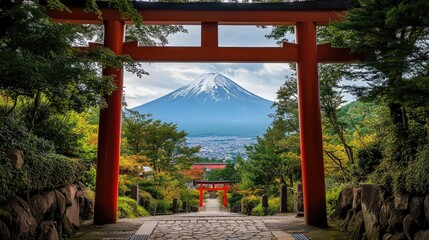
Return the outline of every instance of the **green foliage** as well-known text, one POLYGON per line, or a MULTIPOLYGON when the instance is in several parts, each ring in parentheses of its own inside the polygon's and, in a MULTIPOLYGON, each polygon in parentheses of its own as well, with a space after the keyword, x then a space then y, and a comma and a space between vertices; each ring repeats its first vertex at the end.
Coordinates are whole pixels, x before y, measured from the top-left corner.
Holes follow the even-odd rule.
POLYGON ((212 181, 218 181, 222 180, 225 181, 229 181, 233 183, 236 183, 240 181, 240 177, 234 163, 232 162, 228 162, 228 163, 224 169, 215 169, 207 173, 207 180, 212 181))
POLYGON ((0 197, 0 203, 12 197, 16 194, 26 190, 29 183, 28 178, 24 170, 15 168, 11 165, 9 160, 4 157, 6 156, 0 155, 0 190, 1 188, 0 197))
POLYGON ((173 200, 169 201, 166 199, 158 199, 157 202, 156 213, 163 214, 170 214, 172 213, 171 208, 172 210, 172 201, 173 200))
POLYGON ((27 164, 25 167, 28 175, 29 183, 29 190, 31 191, 51 189, 68 183, 72 183, 77 181, 81 170, 81 166, 78 162, 61 155, 52 153, 50 154, 44 154, 43 156, 27 154, 27 159, 26 157, 27 164))
POLYGON ((119 197, 118 200, 118 218, 133 218, 140 217, 149 216, 149 213, 141 206, 134 200, 128 197, 119 197))
POLYGON ((228 206, 229 204, 230 208, 232 208, 237 205, 240 204, 244 196, 236 191, 232 191, 228 197, 228 206))
POLYGON ((339 196, 344 187, 345 186, 339 185, 333 187, 327 188, 326 193, 327 215, 330 216, 334 213, 339 196))
POLYGON ((379 144, 374 143, 359 150, 357 155, 358 159, 358 164, 359 170, 362 174, 367 175, 374 171, 375 167, 379 165, 382 159, 382 152, 381 152, 379 144))
POLYGON ((425 194, 429 193, 429 180, 428 182, 429 176, 429 144, 421 149, 417 154, 417 158, 412 162, 408 166, 406 173, 406 188, 407 192, 421 194, 421 193, 425 194))
POLYGON ((148 212, 152 214, 153 215, 155 215, 157 206, 157 202, 152 196, 149 192, 144 191, 140 191, 139 194, 139 204, 149 211, 148 212))
MULTIPOLYGON (((185 202, 187 203, 187 206, 196 205, 199 203, 199 195, 198 191, 186 188, 187 189, 181 189, 179 193, 180 195, 180 200, 182 203, 185 202)), ((185 210, 187 209, 182 209, 185 210)))
POLYGON ((160 199, 164 198, 164 194, 160 188, 153 180, 144 180, 139 182, 139 189, 142 189, 147 192, 155 199, 160 199))
POLYGON ((88 189, 95 189, 96 177, 96 168, 94 165, 90 165, 88 170, 87 168, 87 170, 83 172, 81 180, 88 189))
POLYGON ((242 204, 242 213, 245 214, 250 215, 252 212, 253 208, 257 206, 260 202, 260 197, 255 196, 253 195, 249 195, 251 196, 246 196, 242 198, 241 202, 242 204))
POLYGON ((42 138, 37 137, 33 134, 23 131, 24 127, 16 119, 10 118, 2 118, 0 121, 0 148, 0 183, 2 187, 0 194, 0 201, 3 201, 16 194, 35 191, 52 189, 65 184, 76 182, 79 178, 83 166, 77 161, 55 153, 52 143, 42 138), (24 169, 18 169, 11 165, 5 154, 8 148, 15 148, 22 151, 24 156, 24 169))
POLYGON ((264 208, 263 209, 261 201, 255 208, 252 209, 251 214, 252 215, 260 216, 273 215, 279 212, 280 208, 280 198, 269 198, 268 201, 268 208, 264 208))
POLYGON ((177 130, 177 125, 170 123, 163 123, 159 121, 154 121, 146 115, 142 115, 135 111, 129 110, 124 114, 123 127, 123 135, 126 140, 125 149, 127 149, 134 154, 141 154, 147 157, 156 175, 163 171, 168 171, 170 172, 182 170, 189 168, 197 159, 195 155, 201 147, 188 147, 186 144, 186 132, 177 130))

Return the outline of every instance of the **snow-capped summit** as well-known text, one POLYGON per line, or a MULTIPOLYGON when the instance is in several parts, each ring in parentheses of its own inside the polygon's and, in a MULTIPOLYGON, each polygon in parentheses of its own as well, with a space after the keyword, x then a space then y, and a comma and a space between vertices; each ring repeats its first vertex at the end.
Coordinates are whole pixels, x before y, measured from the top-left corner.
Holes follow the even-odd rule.
POLYGON ((165 122, 170 122, 177 123, 179 128, 194 136, 211 135, 248 135, 255 136, 263 133, 269 125, 270 121, 268 115, 274 112, 271 108, 272 102, 256 95, 246 90, 230 79, 219 73, 206 73, 197 78, 195 81, 151 102, 138 106, 133 109, 141 113, 150 113, 154 119, 159 119, 165 122))
POLYGON ((234 82, 230 79, 219 73, 206 73, 197 78, 194 82, 188 85, 182 87, 170 94, 172 99, 183 97, 185 98, 194 97, 198 98, 203 101, 220 101, 228 99, 241 98, 248 98, 258 102, 261 98, 253 94, 240 86, 234 82))

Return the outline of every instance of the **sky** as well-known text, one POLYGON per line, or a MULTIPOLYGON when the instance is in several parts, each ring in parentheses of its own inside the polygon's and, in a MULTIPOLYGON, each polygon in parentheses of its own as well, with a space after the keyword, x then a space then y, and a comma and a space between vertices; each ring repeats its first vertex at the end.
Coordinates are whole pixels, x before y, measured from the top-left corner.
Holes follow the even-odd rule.
MULTIPOLYGON (((126 72, 124 76, 125 98, 129 108, 132 108, 151 101, 163 96, 185 85, 189 84, 204 73, 217 72, 231 79, 244 88, 253 93, 269 100, 274 101, 276 97, 276 93, 279 88, 284 82, 285 76, 291 73, 288 63, 141 63, 144 70, 151 74, 141 78, 126 72)), ((277 46, 275 40, 269 40, 264 36, 270 33, 270 28, 262 29, 255 26, 219 26, 219 46, 273 47, 277 46)), ((189 33, 180 33, 169 36, 169 46, 199 46, 201 41, 200 36, 200 26, 185 26, 189 33)))

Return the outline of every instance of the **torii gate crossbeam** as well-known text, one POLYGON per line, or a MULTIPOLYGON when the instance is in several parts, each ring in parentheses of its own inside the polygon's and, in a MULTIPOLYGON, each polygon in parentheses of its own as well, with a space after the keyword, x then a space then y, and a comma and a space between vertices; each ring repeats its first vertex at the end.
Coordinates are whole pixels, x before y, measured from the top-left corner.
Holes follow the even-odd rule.
MULTIPOLYGON (((124 42, 124 26, 132 23, 127 19, 122 19, 120 12, 107 6, 105 2, 98 2, 102 16, 84 11, 84 1, 77 0, 64 2, 72 12, 48 10, 48 14, 56 21, 80 24, 103 24, 105 28, 104 46, 109 48, 117 55, 128 54, 136 61, 163 62, 297 62, 301 153, 304 202, 304 215, 306 224, 316 226, 326 226, 327 222, 322 141, 320 104, 317 66, 319 62, 347 62, 361 60, 362 56, 349 53, 348 49, 331 48, 329 44, 316 45, 316 26, 340 20, 350 6, 347 0, 302 1, 270 4, 187 3, 132 2, 143 18, 143 24, 188 24, 201 25, 201 47, 155 47, 139 46, 134 42, 124 42), (218 47, 218 25, 296 25, 297 44, 285 43, 281 48, 218 47)), ((108 107, 102 110, 100 116, 94 224, 116 223, 118 188, 122 94, 123 88, 123 69, 105 68, 103 75, 113 75, 117 85, 117 90, 109 96, 106 96, 108 107)), ((85 49, 91 49, 95 44, 91 44, 85 49)))

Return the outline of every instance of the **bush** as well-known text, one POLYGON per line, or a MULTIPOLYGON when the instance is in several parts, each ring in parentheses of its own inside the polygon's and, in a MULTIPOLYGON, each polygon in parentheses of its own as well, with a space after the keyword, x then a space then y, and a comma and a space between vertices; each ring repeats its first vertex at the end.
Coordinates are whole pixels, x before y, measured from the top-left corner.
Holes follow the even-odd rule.
POLYGON ((142 189, 150 193, 151 196, 156 199, 164 199, 164 194, 160 188, 161 187, 156 186, 155 182, 152 180, 143 180, 138 183, 139 187, 139 189, 142 189))
POLYGON ((81 164, 77 161, 55 153, 52 143, 42 138, 36 136, 24 131, 23 125, 12 119, 0 119, 0 123, 3 123, 0 129, 0 184, 2 191, 0 191, 0 202, 4 201, 13 196, 20 193, 52 189, 56 187, 70 183, 76 182, 83 168, 81 164), (23 169, 18 169, 12 166, 4 153, 10 148, 14 148, 19 149, 23 152, 25 165, 23 169))
POLYGON ((280 208, 280 198, 269 198, 268 203, 268 208, 264 209, 262 206, 262 202, 261 202, 254 208, 253 209, 251 213, 253 215, 260 216, 273 215, 279 212, 280 208))
POLYGON ((339 196, 344 187, 344 186, 341 185, 330 188, 327 188, 326 194, 327 214, 329 216, 330 216, 334 213, 339 196))
POLYGON ((170 201, 166 199, 158 199, 157 202, 156 213, 163 214, 170 214, 173 212, 169 211, 172 209, 172 200, 170 201))
MULTIPOLYGON (((183 202, 181 203, 186 202, 187 206, 188 209, 183 209, 183 211, 187 211, 191 205, 197 205, 199 202, 199 193, 197 190, 183 189, 179 191, 180 197, 180 201, 183 202)), ((182 208, 182 205, 181 206, 182 208)))
POLYGON ((139 204, 149 211, 150 214, 154 215, 156 214, 157 202, 148 192, 144 191, 140 191, 139 194, 139 204))
POLYGON ((409 162, 409 164, 405 175, 406 177, 405 183, 406 185, 405 187, 407 192, 418 194, 425 194, 429 193, 429 180, 428 182, 429 176, 429 145, 428 145, 418 152, 416 160, 409 162))
POLYGON ((121 218, 133 218, 145 216, 149 216, 149 213, 141 206, 134 200, 128 197, 119 197, 118 200, 118 217, 121 218))
POLYGON ((257 206, 260 202, 260 198, 252 195, 251 196, 247 196, 242 198, 242 213, 249 215, 252 213, 253 208, 257 206))
POLYGON ((41 156, 34 156, 26 158, 27 162, 25 168, 27 172, 29 181, 28 191, 34 191, 50 189, 70 183, 76 182, 78 180, 78 176, 82 167, 78 162, 61 155, 52 153, 41 156))
POLYGON ((235 192, 232 192, 228 198, 228 203, 230 207, 231 208, 241 203, 242 198, 243 200, 243 195, 239 193, 234 191, 235 192))
POLYGON ((9 161, 5 156, 1 156, 0 163, 0 203, 12 197, 16 194, 24 191, 28 189, 28 184, 29 182, 26 174, 22 169, 18 169, 12 166, 9 161))
POLYGON ((358 159, 358 166, 360 171, 363 175, 367 175, 372 172, 374 171, 375 167, 379 165, 383 157, 379 145, 374 143, 359 150, 357 155, 358 159))

